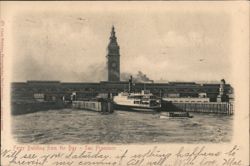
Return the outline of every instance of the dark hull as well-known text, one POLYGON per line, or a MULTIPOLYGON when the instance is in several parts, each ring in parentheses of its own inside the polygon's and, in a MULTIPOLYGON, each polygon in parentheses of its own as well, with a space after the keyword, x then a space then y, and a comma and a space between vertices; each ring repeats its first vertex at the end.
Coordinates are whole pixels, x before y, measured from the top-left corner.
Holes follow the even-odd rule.
POLYGON ((114 104, 114 108, 119 110, 132 111, 145 112, 156 111, 160 111, 161 108, 160 107, 156 108, 145 107, 135 106, 120 105, 114 104))
POLYGON ((194 117, 192 116, 187 112, 166 112, 165 114, 161 114, 160 117, 161 118, 168 118, 166 117, 171 118, 190 118, 194 117))

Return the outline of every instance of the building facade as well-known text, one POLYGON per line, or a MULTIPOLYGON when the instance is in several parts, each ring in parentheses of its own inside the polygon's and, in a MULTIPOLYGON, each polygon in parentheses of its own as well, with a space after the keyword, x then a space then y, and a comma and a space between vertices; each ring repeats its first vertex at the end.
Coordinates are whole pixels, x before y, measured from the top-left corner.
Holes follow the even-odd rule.
MULTIPOLYGON (((18 82, 12 83, 11 93, 12 97, 12 101, 30 101, 38 96, 41 96, 42 93, 45 101, 54 99, 52 98, 61 99, 64 95, 68 100, 73 92, 76 92, 78 97, 83 98, 93 98, 100 94, 111 93, 116 96, 119 92, 128 91, 129 89, 129 83, 121 81, 119 82, 112 81, 110 82, 104 81, 97 83, 68 83, 52 81, 28 81, 26 82, 18 82)), ((209 84, 187 83, 175 83, 169 82, 167 83, 136 83, 133 88, 134 92, 139 92, 144 89, 149 90, 155 95, 159 97, 168 98, 199 98, 200 94, 206 94, 206 98, 209 98, 209 102, 216 102, 218 96, 220 92, 220 84, 209 84)), ((233 98, 233 88, 228 84, 224 84, 224 94, 229 96, 229 100, 234 100, 230 98, 231 95, 233 98)))

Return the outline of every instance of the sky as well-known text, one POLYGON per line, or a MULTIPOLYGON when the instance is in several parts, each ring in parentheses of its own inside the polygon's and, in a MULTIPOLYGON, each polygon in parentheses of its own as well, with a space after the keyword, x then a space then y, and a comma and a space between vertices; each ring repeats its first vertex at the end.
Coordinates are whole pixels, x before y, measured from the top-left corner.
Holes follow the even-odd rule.
POLYGON ((57 80, 65 82, 97 82, 107 80, 106 73, 106 61, 107 47, 112 25, 116 26, 115 27, 118 44, 120 45, 121 74, 135 74, 141 71, 148 77, 156 82, 167 81, 218 81, 222 79, 230 80, 231 76, 231 62, 231 20, 230 15, 223 13, 195 11, 160 11, 154 10, 152 11, 144 10, 127 9, 125 10, 88 11, 88 10, 70 12, 56 11, 47 11, 43 12, 39 11, 25 12, 15 16, 13 30, 13 39, 14 53, 12 63, 13 72, 12 76, 14 81, 41 80, 57 80))

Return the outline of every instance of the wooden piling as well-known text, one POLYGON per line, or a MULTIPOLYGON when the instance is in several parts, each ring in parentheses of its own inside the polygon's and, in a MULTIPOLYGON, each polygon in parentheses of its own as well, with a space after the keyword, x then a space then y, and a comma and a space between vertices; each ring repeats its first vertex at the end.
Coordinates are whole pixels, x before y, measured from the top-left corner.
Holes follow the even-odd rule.
POLYGON ((112 113, 113 111, 113 103, 112 103, 109 101, 73 101, 72 104, 72 108, 78 109, 89 110, 100 112, 107 113, 112 113))

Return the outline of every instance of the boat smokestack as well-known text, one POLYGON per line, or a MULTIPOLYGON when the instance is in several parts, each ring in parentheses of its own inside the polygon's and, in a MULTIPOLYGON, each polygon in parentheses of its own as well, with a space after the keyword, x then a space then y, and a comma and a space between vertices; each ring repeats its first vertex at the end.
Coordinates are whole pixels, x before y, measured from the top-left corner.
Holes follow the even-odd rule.
POLYGON ((129 81, 129 93, 131 93, 132 89, 132 79, 133 79, 131 74, 129 81))

